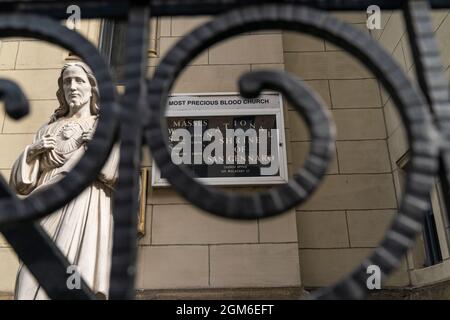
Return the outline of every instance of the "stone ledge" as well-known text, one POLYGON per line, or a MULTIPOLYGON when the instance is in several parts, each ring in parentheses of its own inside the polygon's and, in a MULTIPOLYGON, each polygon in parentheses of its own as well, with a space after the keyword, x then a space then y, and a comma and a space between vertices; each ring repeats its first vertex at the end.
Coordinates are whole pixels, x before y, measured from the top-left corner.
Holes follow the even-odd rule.
POLYGON ((373 300, 450 300, 450 280, 437 283, 420 287, 398 288, 399 289, 380 290, 375 292, 371 292, 368 297, 368 299, 373 300))
MULTIPOLYGON (((309 297, 309 292, 302 288, 298 287, 288 287, 284 288, 263 288, 209 289, 193 289, 171 290, 137 290, 136 299, 139 300, 293 300, 305 298, 309 297)), ((446 281, 439 283, 423 287, 409 288, 385 289, 369 293, 368 300, 429 300, 433 299, 442 300, 450 300, 450 281, 446 281)), ((12 294, 3 292, 0 292, 0 300, 13 300, 12 294)))
POLYGON ((301 287, 283 287, 281 288, 232 288, 218 289, 193 289, 171 290, 138 290, 137 293, 136 299, 141 300, 292 300, 304 298, 310 294, 301 287))
POLYGON ((10 293, 0 292, 0 300, 13 300, 13 295, 10 293))

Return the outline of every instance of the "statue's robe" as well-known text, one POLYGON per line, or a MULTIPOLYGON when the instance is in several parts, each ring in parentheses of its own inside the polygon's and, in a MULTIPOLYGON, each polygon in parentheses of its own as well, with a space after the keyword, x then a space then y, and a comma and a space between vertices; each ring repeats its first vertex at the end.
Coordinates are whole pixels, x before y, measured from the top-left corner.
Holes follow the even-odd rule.
MULTIPOLYGON (((118 175, 119 151, 116 145, 95 182, 72 201, 57 211, 41 220, 41 224, 68 260, 72 264, 95 293, 99 293, 108 296, 113 227, 112 208, 112 199, 113 187, 118 175)), ((75 166, 85 151, 87 145, 82 139, 82 134, 94 128, 96 124, 96 116, 80 119, 72 118, 62 118, 41 128, 36 135, 34 142, 48 134, 56 136, 56 148, 47 151, 33 158, 28 158, 30 146, 27 147, 14 164, 11 173, 10 184, 19 195, 27 196, 60 180, 75 166)), ((15 299, 48 299, 46 294, 25 266, 21 264, 17 276, 15 294, 15 299)), ((76 284, 76 282, 69 279, 69 283, 76 284)))

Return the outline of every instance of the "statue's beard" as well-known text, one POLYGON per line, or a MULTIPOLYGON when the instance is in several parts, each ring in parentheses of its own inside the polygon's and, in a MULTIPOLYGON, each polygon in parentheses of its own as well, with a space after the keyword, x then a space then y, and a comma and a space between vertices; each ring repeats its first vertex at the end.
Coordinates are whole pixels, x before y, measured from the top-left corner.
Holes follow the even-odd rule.
POLYGON ((69 104, 70 109, 76 111, 80 110, 82 107, 89 103, 89 99, 87 99, 85 100, 71 101, 69 104))

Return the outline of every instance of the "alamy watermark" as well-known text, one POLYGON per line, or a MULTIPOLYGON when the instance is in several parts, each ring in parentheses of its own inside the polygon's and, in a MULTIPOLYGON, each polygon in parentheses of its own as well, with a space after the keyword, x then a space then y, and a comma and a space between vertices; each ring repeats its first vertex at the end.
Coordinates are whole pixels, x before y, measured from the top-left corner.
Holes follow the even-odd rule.
POLYGON ((380 290, 381 288, 381 270, 379 266, 377 265, 371 265, 367 267, 366 272, 369 275, 366 282, 366 285, 369 290, 380 290))
POLYGON ((69 275, 66 281, 66 285, 69 290, 80 290, 81 288, 81 276, 76 265, 69 265, 71 266, 67 267, 66 273, 69 275))
POLYGON ((258 128, 254 125, 246 130, 240 129, 225 129, 225 137, 220 129, 216 128, 209 129, 203 132, 203 121, 197 120, 193 122, 193 136, 190 131, 184 128, 170 129, 170 141, 176 144, 172 147, 171 154, 171 158, 173 163, 178 165, 183 164, 189 165, 193 164, 198 165, 231 165, 235 164, 240 165, 247 164, 254 165, 261 164, 261 175, 267 176, 276 174, 279 170, 278 145, 278 130, 258 128), (271 156, 269 153, 269 139, 270 144, 271 156), (204 147, 205 141, 210 143, 204 147))
POLYGON ((366 25, 369 30, 381 30, 381 10, 379 6, 377 5, 372 5, 367 8, 367 14, 368 16, 366 25))
POLYGON ((66 13, 70 15, 66 20, 66 27, 72 30, 80 30, 81 28, 81 8, 77 5, 71 5, 67 7, 66 12, 66 13))

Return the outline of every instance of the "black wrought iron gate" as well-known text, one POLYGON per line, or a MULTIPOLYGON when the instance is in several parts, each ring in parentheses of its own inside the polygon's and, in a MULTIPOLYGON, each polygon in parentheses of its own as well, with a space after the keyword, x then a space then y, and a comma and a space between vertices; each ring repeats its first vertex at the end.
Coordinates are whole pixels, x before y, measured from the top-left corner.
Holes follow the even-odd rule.
MULTIPOLYGON (((98 82, 102 105, 98 127, 89 147, 77 166, 60 182, 25 199, 18 199, 4 180, 0 180, 0 229, 13 248, 52 299, 95 299, 95 295, 84 281, 80 290, 69 290, 66 285, 68 262, 37 222, 73 199, 92 183, 106 160, 113 144, 119 138, 121 142, 119 177, 114 206, 114 238, 110 290, 110 299, 133 299, 135 295, 136 225, 138 178, 141 145, 146 143, 161 171, 176 190, 196 206, 213 214, 233 219, 255 219, 279 214, 305 201, 316 188, 324 174, 331 158, 330 147, 334 142, 334 127, 321 104, 303 84, 288 74, 271 71, 250 72, 242 77, 239 82, 241 94, 246 97, 256 97, 264 89, 278 90, 287 98, 307 122, 312 138, 310 153, 304 165, 289 182, 272 191, 248 196, 224 192, 199 183, 186 168, 172 164, 166 144, 164 113, 168 96, 175 80, 186 65, 199 54, 214 44, 241 33, 264 29, 282 29, 306 33, 329 41, 350 53, 372 71, 392 97, 400 113, 407 132, 410 145, 411 162, 399 211, 379 247, 353 271, 332 287, 320 290, 312 296, 319 299, 360 299, 366 296, 367 265, 378 265, 385 276, 391 273, 412 245, 429 205, 428 198, 435 176, 439 174, 444 190, 447 208, 450 208, 449 186, 450 180, 450 101, 448 81, 445 77, 432 27, 430 8, 450 8, 449 0, 242 0, 124 0, 120 1, 84 0, 75 1, 53 0, 0 0, 0 37, 30 37, 48 41, 79 55, 93 70, 98 82), (328 14, 329 10, 366 10, 369 5, 377 5, 382 9, 403 9, 420 87, 412 83, 388 53, 368 35, 328 14), (83 18, 103 18, 127 20, 127 35, 124 82, 126 91, 121 97, 117 94, 107 65, 93 45, 79 34, 62 26, 58 20, 67 18, 66 7, 75 3, 82 8, 83 18), (150 16, 216 15, 215 19, 191 32, 177 43, 162 60, 152 78, 145 77, 150 16)), ((10 80, 0 78, 0 97, 5 103, 6 113, 18 120, 28 112, 28 103, 20 87, 10 80)))

